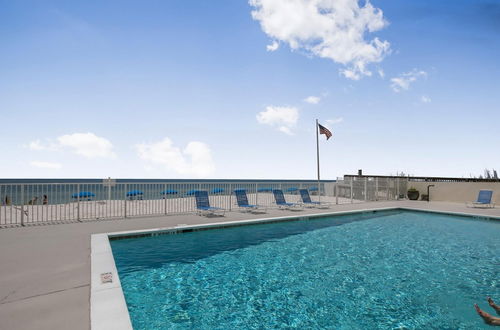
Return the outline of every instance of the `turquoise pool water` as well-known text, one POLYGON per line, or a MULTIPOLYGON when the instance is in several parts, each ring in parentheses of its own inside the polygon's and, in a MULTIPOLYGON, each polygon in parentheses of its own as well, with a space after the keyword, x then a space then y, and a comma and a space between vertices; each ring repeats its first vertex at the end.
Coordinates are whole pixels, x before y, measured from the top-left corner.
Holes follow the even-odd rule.
POLYGON ((250 329, 283 328, 320 329, 489 329, 474 312, 473 304, 477 302, 484 309, 493 314, 485 300, 486 295, 500 300, 500 222, 426 213, 393 211, 373 214, 354 215, 211 230, 161 236, 113 240, 111 244, 134 329, 250 329))

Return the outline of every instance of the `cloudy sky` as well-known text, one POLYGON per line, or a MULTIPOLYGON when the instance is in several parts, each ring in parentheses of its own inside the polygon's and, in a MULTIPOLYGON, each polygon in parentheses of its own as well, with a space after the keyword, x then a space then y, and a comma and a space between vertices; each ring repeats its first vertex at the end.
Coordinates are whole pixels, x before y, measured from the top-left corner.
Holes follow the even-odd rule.
POLYGON ((334 133, 330 140, 320 139, 322 175, 327 180, 363 169, 366 174, 386 175, 401 172, 425 176, 465 176, 481 174, 485 168, 500 168, 500 9, 498 0, 410 1, 302 0, 173 0, 155 1, 0 1, 0 145, 1 151, 0 178, 60 177, 65 178, 240 178, 313 179, 316 173, 315 118, 334 133))

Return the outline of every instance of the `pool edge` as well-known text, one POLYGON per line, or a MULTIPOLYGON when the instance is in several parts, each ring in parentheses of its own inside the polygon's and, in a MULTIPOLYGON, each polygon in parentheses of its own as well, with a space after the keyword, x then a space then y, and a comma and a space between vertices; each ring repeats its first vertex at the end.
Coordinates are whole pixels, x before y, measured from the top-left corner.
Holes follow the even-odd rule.
POLYGON ((409 207, 397 207, 393 209, 398 209, 406 211, 412 211, 416 212, 429 213, 446 215, 450 215, 470 218, 488 220, 493 220, 500 221, 500 217, 499 216, 468 213, 461 212, 447 211, 432 210, 426 209, 417 208, 409 207))
POLYGON ((114 329, 133 330, 132 325, 114 259, 107 233, 91 235, 91 277, 90 300, 90 328, 94 330, 105 330, 114 329), (101 278, 101 274, 108 274, 111 273, 111 282, 104 282, 101 278))

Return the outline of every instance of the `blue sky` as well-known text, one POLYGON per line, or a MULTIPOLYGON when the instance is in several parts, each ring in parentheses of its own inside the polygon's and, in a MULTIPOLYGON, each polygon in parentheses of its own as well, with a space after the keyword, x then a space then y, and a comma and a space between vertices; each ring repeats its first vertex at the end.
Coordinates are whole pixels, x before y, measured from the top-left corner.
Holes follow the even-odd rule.
POLYGON ((499 168, 500 118, 500 4, 496 1, 402 1, 302 0, 200 1, 0 1, 0 114, 2 119, 0 177, 123 178, 253 178, 314 179, 316 174, 314 122, 317 118, 334 133, 329 142, 322 136, 320 145, 322 178, 331 179, 362 169, 367 174, 387 175, 402 172, 425 176, 465 176, 481 174, 485 168, 499 168))

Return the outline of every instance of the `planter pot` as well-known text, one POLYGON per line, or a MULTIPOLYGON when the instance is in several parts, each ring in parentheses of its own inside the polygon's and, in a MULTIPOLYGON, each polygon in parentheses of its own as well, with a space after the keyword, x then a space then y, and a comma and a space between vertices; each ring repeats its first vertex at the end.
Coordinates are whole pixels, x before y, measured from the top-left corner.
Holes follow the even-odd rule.
POLYGON ((408 191, 407 194, 409 200, 418 200, 420 193, 419 195, 419 191, 408 191))

